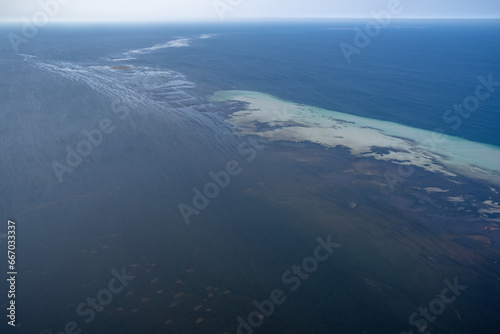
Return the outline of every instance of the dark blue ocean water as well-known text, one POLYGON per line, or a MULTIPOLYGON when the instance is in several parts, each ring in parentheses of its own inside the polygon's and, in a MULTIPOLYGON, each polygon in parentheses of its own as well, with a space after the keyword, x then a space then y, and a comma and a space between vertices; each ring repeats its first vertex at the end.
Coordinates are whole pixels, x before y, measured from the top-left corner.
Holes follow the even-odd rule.
MULTIPOLYGON (((214 38, 198 40, 186 48, 162 49, 129 63, 145 63, 160 64, 180 71, 197 83, 207 85, 207 91, 222 89, 242 89, 266 92, 288 100, 353 114, 390 121, 430 130, 440 128, 446 133, 475 141, 500 145, 496 124, 500 122, 500 96, 498 89, 466 118, 458 115, 452 106, 463 103, 468 96, 474 95, 480 77, 488 78, 491 74, 493 82, 500 82, 500 46, 496 37, 500 23, 493 21, 395 21, 370 40, 367 46, 351 56, 351 63, 347 63, 339 45, 343 42, 355 46, 356 27, 364 30, 366 22, 280 23, 259 23, 212 25, 123 26, 80 27, 76 26, 46 27, 30 43, 19 46, 22 53, 35 54, 42 58, 76 61, 91 61, 129 50, 160 44, 177 37, 190 37, 206 33, 217 34, 214 38), (448 115, 448 122, 443 117, 447 110, 453 110, 448 115)), ((3 57, 12 57, 12 50, 3 42, 3 57)))
MULTIPOLYGON (((497 21, 457 21, 439 22, 407 21, 393 22, 350 58, 352 63, 347 63, 340 47, 342 42, 355 46, 354 39, 357 31, 344 28, 358 27, 363 30, 366 22, 293 23, 263 23, 216 25, 191 25, 112 27, 89 28, 77 27, 46 27, 29 44, 20 46, 22 53, 35 54, 40 57, 74 61, 91 61, 129 50, 163 43, 175 37, 190 37, 205 33, 215 33, 215 38, 194 41, 188 48, 163 49, 131 62, 161 64, 180 71, 197 83, 207 85, 207 90, 228 89, 242 89, 266 92, 288 100, 353 114, 396 122, 415 127, 431 130, 439 128, 448 134, 476 141, 500 145, 496 124, 500 121, 500 96, 498 89, 476 109, 469 118, 458 116, 455 111, 447 115, 454 120, 445 121, 442 116, 456 104, 462 104, 468 96, 474 95, 480 76, 487 78, 490 74, 494 82, 500 81, 500 46, 496 38, 499 25, 497 21)), ((6 44, 2 52, 6 58, 12 55, 6 44)))
MULTIPOLYGON (((442 202, 434 201, 429 214, 407 214, 397 209, 410 190, 396 194, 391 205, 384 202, 385 195, 361 176, 353 183, 344 171, 354 168, 349 155, 312 146, 268 146, 251 162, 237 147, 250 139, 234 136, 219 112, 174 105, 171 87, 197 106, 214 91, 232 89, 261 91, 290 101, 431 130, 439 128, 447 134, 500 146, 500 87, 493 85, 491 93, 469 117, 460 116, 461 124, 445 121, 442 115, 474 94, 482 76, 500 82, 499 21, 393 22, 347 63, 339 44, 353 44, 357 26, 363 29, 366 22, 333 22, 145 25, 51 25, 42 29, 15 54, 6 36, 9 32, 20 33, 20 26, 0 26, 0 234, 8 217, 19 223, 19 333, 59 333, 68 321, 76 321, 85 333, 235 333, 239 318, 256 311, 252 301, 268 299, 273 289, 284 289, 288 300, 254 332, 269 333, 397 333, 409 329, 408 316, 434 299, 444 287, 443 279, 465 281, 470 287, 432 326, 430 332, 489 333, 498 323, 498 267, 494 252, 484 236, 482 216, 469 218, 476 237, 459 239, 470 248, 464 249, 435 235, 462 213, 441 207, 442 202), (187 226, 179 212, 178 203, 191 203, 194 187, 201 188, 210 180, 209 172, 223 170, 231 160, 239 161, 243 171, 187 226), (330 234, 343 246, 294 293, 282 280, 282 273, 312 254, 319 238, 330 234), (82 132, 97 128, 104 117, 110 119, 116 128, 60 183, 51 168, 54 161, 64 162, 67 145, 74 148, 83 138, 82 132), (95 297, 123 267, 136 278, 87 324, 74 310, 88 297, 95 297), (134 103, 130 116, 121 119, 112 108, 113 98, 134 103), (178 39, 188 39, 186 46, 143 50, 178 39), (469 249, 487 247, 486 255, 472 256, 469 249), (418 224, 428 218, 434 224, 429 232, 418 224), (130 71, 110 70, 111 66, 131 67, 130 71)), ((433 186, 442 182, 439 175, 427 180, 415 176, 418 187, 433 186)), ((430 201, 424 195, 408 206, 418 207, 430 201)), ((2 284, 0 307, 6 306, 6 288, 2 284)), ((471 183, 458 190, 463 194, 478 185, 471 183)), ((476 198, 463 206, 474 210, 476 198)), ((478 202, 489 199, 478 192, 478 202)))

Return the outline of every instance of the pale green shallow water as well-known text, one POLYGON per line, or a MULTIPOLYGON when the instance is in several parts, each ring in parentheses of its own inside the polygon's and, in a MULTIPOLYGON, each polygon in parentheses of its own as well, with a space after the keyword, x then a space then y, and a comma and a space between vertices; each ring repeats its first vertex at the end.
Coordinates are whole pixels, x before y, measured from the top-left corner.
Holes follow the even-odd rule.
POLYGON ((347 146, 353 155, 372 157, 381 160, 393 161, 402 164, 418 166, 430 171, 442 173, 451 177, 460 174, 500 185, 500 147, 466 140, 461 138, 390 122, 352 115, 311 106, 301 105, 280 99, 264 93, 248 91, 218 91, 210 98, 214 101, 223 102, 235 101, 246 103, 246 108, 230 115, 228 122, 240 128, 247 134, 256 134, 272 140, 280 140, 316 142, 325 146, 347 146), (272 127, 264 130, 256 129, 256 121, 262 129, 262 124, 272 127), (385 148, 385 152, 376 151, 376 148, 385 148))

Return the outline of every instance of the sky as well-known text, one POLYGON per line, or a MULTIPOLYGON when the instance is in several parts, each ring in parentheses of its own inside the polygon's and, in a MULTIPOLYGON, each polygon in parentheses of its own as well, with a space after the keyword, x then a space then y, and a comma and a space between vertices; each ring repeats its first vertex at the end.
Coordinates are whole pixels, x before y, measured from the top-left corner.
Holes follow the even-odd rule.
POLYGON ((39 12, 46 12, 51 21, 164 21, 197 20, 209 21, 225 20, 230 21, 246 19, 291 18, 368 18, 372 16, 371 12, 387 9, 391 2, 399 2, 402 10, 394 17, 403 18, 500 18, 500 0, 0 0, 0 20, 8 20, 17 21, 25 18, 31 21, 34 16, 44 17, 39 12))

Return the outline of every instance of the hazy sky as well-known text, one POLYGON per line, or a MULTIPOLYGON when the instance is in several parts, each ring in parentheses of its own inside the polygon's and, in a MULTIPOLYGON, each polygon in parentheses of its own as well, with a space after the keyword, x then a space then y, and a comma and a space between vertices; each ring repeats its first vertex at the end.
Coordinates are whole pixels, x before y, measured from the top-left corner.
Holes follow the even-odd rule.
POLYGON ((52 12, 54 6, 48 6, 48 11, 52 20, 155 20, 168 21, 185 19, 204 20, 218 20, 222 17, 226 20, 235 20, 247 18, 293 18, 304 17, 361 18, 370 17, 371 11, 378 11, 387 7, 390 1, 400 1, 403 8, 400 18, 414 17, 449 18, 500 18, 500 0, 0 0, 0 19, 7 20, 31 19, 33 15, 42 10, 40 3, 56 3, 59 8, 52 12))

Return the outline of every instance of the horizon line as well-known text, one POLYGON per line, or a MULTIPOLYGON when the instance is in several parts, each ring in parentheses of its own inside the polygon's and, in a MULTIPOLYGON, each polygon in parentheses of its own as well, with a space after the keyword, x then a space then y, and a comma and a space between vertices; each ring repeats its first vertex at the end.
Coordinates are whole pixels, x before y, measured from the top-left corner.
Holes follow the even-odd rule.
MULTIPOLYGON (((257 22, 270 21, 274 22, 283 21, 313 21, 322 22, 327 21, 372 20, 375 18, 371 17, 247 17, 245 18, 227 18, 223 20, 212 18, 184 18, 162 19, 151 19, 147 20, 135 19, 49 19, 45 24, 56 23, 180 23, 184 22, 195 23, 227 23, 250 22, 257 22)), ((411 20, 416 21, 459 21, 482 20, 500 20, 500 17, 400 17, 396 18, 393 18, 392 21, 407 21, 411 20)), ((25 22, 27 18, 18 18, 14 19, 0 18, 0 23, 17 23, 21 24, 25 22)))

